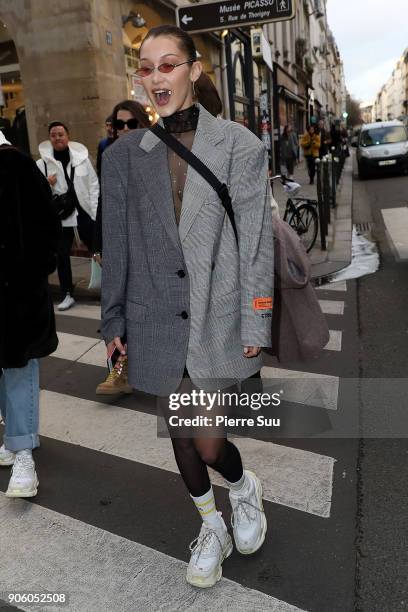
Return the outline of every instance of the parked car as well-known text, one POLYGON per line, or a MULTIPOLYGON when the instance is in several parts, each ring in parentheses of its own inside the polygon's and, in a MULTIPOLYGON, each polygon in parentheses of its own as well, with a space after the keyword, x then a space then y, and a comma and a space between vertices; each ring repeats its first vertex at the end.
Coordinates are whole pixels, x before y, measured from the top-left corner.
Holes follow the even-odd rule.
POLYGON ((362 125, 358 139, 352 141, 352 146, 358 148, 356 153, 358 168, 359 178, 363 179, 369 176, 378 176, 386 171, 396 171, 408 173, 408 133, 407 129, 401 121, 393 121, 379 122, 362 125))

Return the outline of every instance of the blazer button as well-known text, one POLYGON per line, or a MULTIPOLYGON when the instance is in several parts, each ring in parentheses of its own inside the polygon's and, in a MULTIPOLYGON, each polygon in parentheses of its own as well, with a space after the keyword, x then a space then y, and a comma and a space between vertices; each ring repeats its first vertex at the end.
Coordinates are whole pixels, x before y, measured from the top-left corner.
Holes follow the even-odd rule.
POLYGON ((181 269, 177 271, 177 274, 179 278, 184 278, 186 275, 184 270, 181 269))
POLYGON ((188 315, 189 316, 187 312, 186 311, 182 311, 180 315, 182 319, 188 319, 188 315))

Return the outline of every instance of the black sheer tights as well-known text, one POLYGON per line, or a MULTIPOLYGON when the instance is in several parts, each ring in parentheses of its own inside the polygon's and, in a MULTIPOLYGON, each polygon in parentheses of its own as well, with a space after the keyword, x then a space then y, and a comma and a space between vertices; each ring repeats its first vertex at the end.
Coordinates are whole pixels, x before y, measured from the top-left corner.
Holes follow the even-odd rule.
POLYGON ((211 485, 208 473, 207 466, 209 466, 221 474, 224 478, 230 482, 236 482, 242 477, 243 469, 241 457, 237 447, 225 438, 172 438, 172 442, 176 461, 181 475, 191 495, 195 497, 201 496, 208 492, 211 485))
MULTIPOLYGON (((236 446, 228 440, 223 430, 219 430, 219 437, 210 437, 206 429, 201 430, 185 428, 181 433, 179 429, 176 436, 174 430, 169 423, 169 417, 175 413, 170 411, 168 399, 160 398, 158 407, 164 418, 171 437, 176 461, 181 475, 191 495, 195 497, 203 496, 211 487, 207 467, 209 466, 218 472, 228 481, 233 483, 239 481, 243 474, 243 467, 240 453, 236 446)), ((241 391, 262 391, 262 384, 259 371, 241 384, 241 391)), ((178 389, 178 393, 190 393, 195 388, 185 369, 183 380, 178 389)), ((193 410, 192 407, 178 410, 178 416, 192 417, 203 413, 203 409, 193 410)), ((215 405, 212 410, 211 416, 218 414, 228 414, 231 408, 227 406, 221 406, 215 405)), ((237 386, 225 388, 223 392, 237 392, 237 386)))

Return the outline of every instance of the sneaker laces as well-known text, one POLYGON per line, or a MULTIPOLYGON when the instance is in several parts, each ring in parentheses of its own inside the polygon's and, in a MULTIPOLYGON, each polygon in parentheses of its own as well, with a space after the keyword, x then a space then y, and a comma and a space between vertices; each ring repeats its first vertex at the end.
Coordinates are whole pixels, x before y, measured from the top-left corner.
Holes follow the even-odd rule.
POLYGON ((25 470, 33 468, 34 462, 31 455, 27 454, 17 454, 15 460, 12 470, 12 476, 18 478, 26 475, 25 470))
POLYGON ((260 508, 252 503, 246 498, 243 497, 238 500, 237 505, 233 509, 231 517, 231 525, 234 529, 236 525, 241 524, 245 524, 249 525, 254 519, 256 515, 256 511, 263 513, 264 511, 260 508), (251 508, 253 509, 251 512, 251 508))
POLYGON ((218 547, 216 547, 216 542, 222 552, 223 546, 219 536, 218 535, 216 530, 204 524, 198 537, 190 543, 189 548, 192 554, 197 554, 197 562, 201 555, 205 556, 208 555, 216 554, 218 547))

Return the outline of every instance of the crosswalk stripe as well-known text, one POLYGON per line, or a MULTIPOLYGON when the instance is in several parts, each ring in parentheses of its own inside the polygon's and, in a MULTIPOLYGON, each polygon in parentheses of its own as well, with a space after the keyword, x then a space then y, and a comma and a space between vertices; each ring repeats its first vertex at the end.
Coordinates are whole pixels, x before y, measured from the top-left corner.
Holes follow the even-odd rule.
MULTIPOLYGON (((65 442, 78 445, 172 472, 178 473, 169 438, 157 437, 157 417, 150 414, 70 396, 55 392, 41 390, 40 434, 65 442)), ((264 487, 264 499, 276 503, 325 518, 330 517, 333 472, 335 460, 330 457, 278 444, 247 438, 234 438, 234 441, 242 452, 247 468, 253 468, 262 480, 264 487)), ((212 479, 215 484, 225 487, 225 481, 213 471, 212 479)))
POLYGON ((279 387, 283 392, 282 397, 288 402, 310 405, 330 410, 337 410, 339 387, 339 377, 327 375, 265 366, 261 371, 262 377, 265 382, 265 389, 268 389, 268 380, 270 387, 275 388, 279 387))
POLYGON ((400 208, 384 209, 381 210, 386 228, 389 236, 395 249, 397 254, 400 259, 408 259, 408 207, 398 207, 400 208))
POLYGON ((85 364, 98 366, 106 368, 107 366, 107 359, 105 341, 99 341, 78 359, 79 362, 85 364))
POLYGON ((341 351, 342 343, 342 333, 344 333, 340 330, 329 330, 329 332, 330 336, 329 341, 325 347, 324 346, 325 350, 337 351, 341 351))
MULTIPOLYGON (((215 592, 211 589, 194 589, 185 582, 186 563, 148 547, 44 507, 19 499, 10 500, 0 493, 0 538, 5 550, 15 550, 16 541, 24 551, 24 563, 20 554, 11 554, 2 567, 2 583, 11 592, 44 592, 44 583, 50 593, 65 593, 69 596, 68 610, 141 610, 145 612, 180 609, 180 601, 188 610, 231 609, 231 601, 235 610, 267 610, 271 612, 302 612, 300 609, 278 599, 225 578, 219 584, 215 592)), ((33 610, 32 605, 18 603, 19 610, 33 610)), ((47 611, 59 610, 60 606, 47 605, 47 611)))
POLYGON ((62 332, 57 332, 59 340, 59 344, 56 350, 52 355, 54 357, 75 361, 79 360, 84 355, 93 347, 97 345, 101 345, 101 341, 98 339, 62 332))
POLYGON ((333 291, 346 292, 347 290, 347 285, 346 281, 336 281, 338 282, 329 283, 317 287, 315 288, 319 291, 333 291))
MULTIPOLYGON (((59 345, 57 349, 51 356, 54 357, 76 361, 82 363, 106 368, 106 349, 104 341, 97 339, 64 332, 58 332, 59 341, 59 345)), ((330 330, 330 337, 329 341, 325 347, 325 350, 336 351, 340 351, 342 342, 342 331, 338 330, 330 330)))
POLYGON ((332 300, 318 300, 323 313, 331 315, 344 315, 344 301, 332 300))

